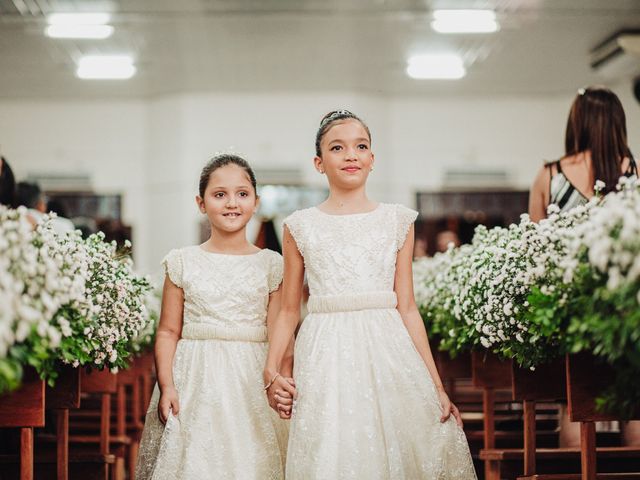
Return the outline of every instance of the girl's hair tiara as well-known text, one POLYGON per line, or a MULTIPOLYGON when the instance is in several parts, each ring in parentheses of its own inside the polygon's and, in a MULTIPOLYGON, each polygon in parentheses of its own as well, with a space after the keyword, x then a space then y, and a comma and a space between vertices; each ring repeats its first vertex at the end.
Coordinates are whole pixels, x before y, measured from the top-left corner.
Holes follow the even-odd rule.
POLYGON ((351 117, 355 117, 354 113, 344 109, 336 110, 331 112, 324 117, 321 122, 320 126, 321 128, 327 124, 335 120, 340 118, 351 117))

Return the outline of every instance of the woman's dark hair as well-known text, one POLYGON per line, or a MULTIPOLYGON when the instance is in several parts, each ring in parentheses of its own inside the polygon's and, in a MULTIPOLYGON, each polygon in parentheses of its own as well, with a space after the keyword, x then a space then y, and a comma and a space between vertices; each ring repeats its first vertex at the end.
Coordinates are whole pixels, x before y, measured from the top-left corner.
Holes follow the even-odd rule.
POLYGON ((15 202, 15 194, 16 186, 14 174, 8 163, 4 157, 0 157, 0 204, 10 207, 13 207, 15 202))
POLYGON ((316 154, 319 158, 321 155, 320 142, 329 129, 336 123, 349 119, 353 119, 361 123, 361 124, 366 131, 370 142, 371 140, 371 134, 369 129, 365 122, 353 113, 347 110, 335 110, 326 114, 322 119, 318 130, 316 134, 315 144, 316 154))
POLYGON ((37 183, 22 181, 17 184, 16 187, 15 202, 16 206, 23 206, 27 208, 35 209, 38 207, 38 203, 42 200, 42 192, 40 187, 37 183))
POLYGON ((206 164, 201 173, 199 183, 199 193, 200 197, 203 197, 211 175, 215 170, 232 164, 244 169, 250 180, 255 192, 257 193, 257 184, 255 175, 253 170, 247 161, 238 155, 230 154, 220 154, 215 156, 206 164))
POLYGON ((610 90, 604 87, 590 87, 580 90, 571 107, 567 123, 565 139, 565 155, 569 156, 590 150, 594 175, 594 179, 603 181, 606 185, 605 192, 613 191, 621 174, 621 162, 625 157, 634 160, 627 142, 627 133, 625 113, 621 103, 617 96, 610 90))

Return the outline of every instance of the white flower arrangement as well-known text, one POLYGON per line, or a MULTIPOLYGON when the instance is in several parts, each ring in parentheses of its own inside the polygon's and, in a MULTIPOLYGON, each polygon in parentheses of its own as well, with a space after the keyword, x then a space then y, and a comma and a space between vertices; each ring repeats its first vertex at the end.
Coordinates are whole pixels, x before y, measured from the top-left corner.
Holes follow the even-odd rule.
POLYGON ((549 217, 538 224, 531 221, 527 215, 522 215, 521 221, 506 228, 489 229, 479 225, 471 244, 446 252, 447 261, 433 259, 429 270, 417 263, 415 284, 418 285, 416 298, 428 326, 441 336, 441 345, 446 349, 456 351, 477 345, 517 358, 521 363, 530 364, 538 359, 531 355, 544 332, 530 322, 531 306, 528 300, 537 291, 558 296, 558 302, 565 303, 570 293, 569 288, 572 264, 567 258, 566 252, 573 237, 573 227, 585 221, 592 203, 561 215, 554 205, 549 208, 549 217))
POLYGON ((0 205, 0 393, 15 388, 19 383, 24 365, 33 365, 43 378, 56 379, 56 362, 109 368, 113 370, 126 365, 126 357, 137 348, 132 345, 150 322, 143 301, 145 294, 149 289, 148 281, 133 274, 131 260, 117 254, 115 244, 105 243, 103 234, 95 235, 84 241, 78 231, 60 237, 54 233, 48 216, 34 229, 24 208, 13 210, 0 205))
POLYGON ((416 262, 415 274, 416 298, 428 328, 440 335, 440 348, 454 352, 481 346, 531 368, 563 353, 587 350, 615 365, 616 377, 614 385, 598 402, 604 409, 630 418, 640 401, 640 384, 634 380, 640 375, 640 223, 640 180, 622 177, 617 190, 602 198, 599 194, 587 204, 562 213, 552 204, 548 210, 548 218, 536 224, 523 214, 519 224, 489 230, 482 226, 477 228, 472 244, 447 252, 447 256, 416 262))

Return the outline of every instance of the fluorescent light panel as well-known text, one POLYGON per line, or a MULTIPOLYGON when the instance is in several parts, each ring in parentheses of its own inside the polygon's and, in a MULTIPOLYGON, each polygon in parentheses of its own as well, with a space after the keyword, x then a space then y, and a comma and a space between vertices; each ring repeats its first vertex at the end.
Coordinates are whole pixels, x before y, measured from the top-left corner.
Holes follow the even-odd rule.
POLYGON ((110 25, 68 25, 60 24, 58 25, 50 25, 46 28, 45 33, 49 38, 74 38, 97 39, 104 39, 109 37, 113 34, 114 28, 110 25))
POLYGON ((56 13, 48 16, 47 19, 49 25, 106 25, 110 20, 111 16, 107 13, 56 13))
POLYGON ((130 79, 136 72, 136 68, 131 57, 124 55, 95 55, 93 56, 87 56, 80 58, 76 72, 77 76, 82 79, 130 79))
POLYGON ((417 55, 409 59, 406 72, 411 78, 418 79, 453 80, 462 78, 467 74, 461 57, 455 54, 425 54, 423 55, 417 55))
POLYGON ((110 19, 110 14, 106 13, 56 13, 48 16, 48 26, 45 30, 45 34, 51 38, 103 39, 110 37, 113 33, 114 29, 111 25, 107 25, 110 19))
POLYGON ((434 31, 441 33, 492 33, 499 30, 499 26, 494 10, 465 9, 463 10, 435 10, 433 14, 434 19, 431 24, 434 31))

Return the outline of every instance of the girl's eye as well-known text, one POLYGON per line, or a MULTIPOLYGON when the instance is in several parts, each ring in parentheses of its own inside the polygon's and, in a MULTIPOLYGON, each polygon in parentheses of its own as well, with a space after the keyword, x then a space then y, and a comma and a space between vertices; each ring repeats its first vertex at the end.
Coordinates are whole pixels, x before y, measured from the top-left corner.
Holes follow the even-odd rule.
POLYGON ((238 194, 242 197, 247 197, 248 195, 248 193, 246 192, 241 192, 238 194))
POLYGON ((214 194, 214 197, 217 198, 221 198, 225 195, 224 194, 223 192, 218 192, 214 194))
POLYGON ((331 151, 339 151, 342 147, 340 145, 336 145, 330 148, 331 151))
POLYGON ((366 150, 368 149, 368 145, 364 144, 360 144, 359 146, 358 144, 358 148, 362 150, 366 150))

